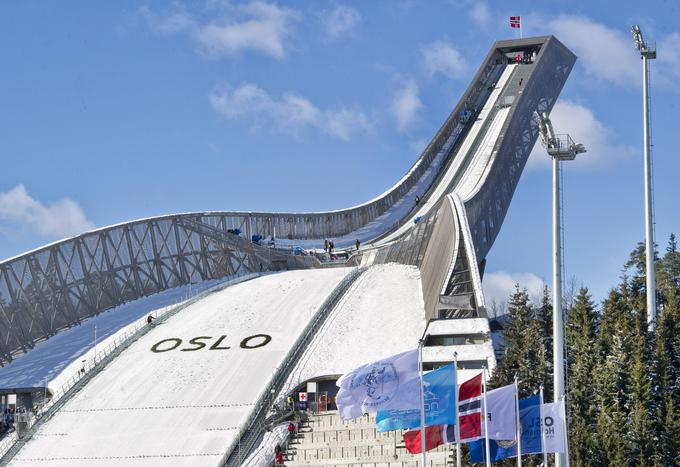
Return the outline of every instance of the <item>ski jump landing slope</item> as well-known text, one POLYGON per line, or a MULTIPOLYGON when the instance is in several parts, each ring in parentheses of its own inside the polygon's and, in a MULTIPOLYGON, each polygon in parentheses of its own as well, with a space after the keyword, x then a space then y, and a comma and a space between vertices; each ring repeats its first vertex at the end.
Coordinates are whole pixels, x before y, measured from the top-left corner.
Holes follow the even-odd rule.
POLYGON ((214 466, 218 464, 271 376, 322 302, 347 273, 347 268, 308 271, 300 270, 268 275, 233 286, 209 296, 161 324, 132 345, 98 375, 61 410, 43 425, 9 465, 14 466, 42 465, 57 466, 203 466, 214 466))

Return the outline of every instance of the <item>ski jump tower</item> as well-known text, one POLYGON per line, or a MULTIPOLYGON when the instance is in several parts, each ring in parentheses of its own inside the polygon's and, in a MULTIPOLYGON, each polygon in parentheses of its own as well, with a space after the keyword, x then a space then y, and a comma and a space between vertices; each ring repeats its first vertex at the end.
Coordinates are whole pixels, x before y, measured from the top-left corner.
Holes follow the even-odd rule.
MULTIPOLYGON (((87 232, 0 262, 0 362, 6 364, 57 334, 113 307, 175 287, 215 279, 235 278, 264 270, 337 268, 315 256, 294 254, 302 249, 323 248, 324 239, 333 239, 337 250, 347 250, 349 257, 346 265, 365 266, 395 262, 419 267, 426 318, 434 321, 442 335, 452 335, 465 319, 482 320, 488 328, 481 282, 488 253, 499 232, 524 166, 540 133, 533 113, 549 114, 577 58, 554 36, 544 36, 495 42, 456 106, 407 174, 385 192, 364 204, 334 211, 276 213, 239 211, 183 213, 131 221, 87 232), (361 240, 361 251, 353 251, 356 239, 361 240)), ((46 388, 20 388, 27 393, 46 388)), ((439 360, 433 356, 430 361, 434 366, 439 360)))

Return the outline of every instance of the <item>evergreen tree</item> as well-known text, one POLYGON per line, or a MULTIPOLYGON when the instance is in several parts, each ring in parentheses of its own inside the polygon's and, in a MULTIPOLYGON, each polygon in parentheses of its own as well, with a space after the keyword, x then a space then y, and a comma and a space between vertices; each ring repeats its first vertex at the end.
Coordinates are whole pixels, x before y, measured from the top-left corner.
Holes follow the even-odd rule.
POLYGON ((600 461, 594 464, 616 467, 628 465, 629 451, 626 441, 628 410, 628 397, 630 386, 630 374, 629 370, 632 347, 632 320, 630 307, 628 301, 628 288, 625 276, 618 289, 610 291, 608 298, 603 302, 603 308, 598 339, 599 361, 595 375, 597 413, 596 434, 594 442, 601 457, 600 461))
POLYGON ((552 400, 553 390, 553 340, 552 336, 553 332, 552 326, 553 316, 553 309, 547 284, 543 289, 540 307, 536 311, 537 319, 540 325, 544 350, 545 348, 545 356, 547 372, 544 384, 545 396, 545 400, 552 400))
POLYGON ((635 329, 631 339, 630 390, 628 396, 628 405, 629 411, 627 423, 628 427, 627 437, 630 458, 629 465, 643 466, 650 465, 653 457, 655 444, 653 428, 651 380, 649 373, 649 349, 647 331, 646 312, 635 312, 635 329))
POLYGON ((508 304, 508 319, 504 330, 505 350, 505 355, 495 372, 490 384, 491 388, 513 383, 516 374, 521 382, 520 390, 522 397, 531 394, 535 391, 545 382, 548 372, 545 349, 542 336, 541 324, 537 319, 526 290, 521 290, 518 285, 508 304))
POLYGON ((568 313, 568 323, 566 331, 568 356, 568 411, 570 419, 570 428, 569 435, 572 447, 570 452, 573 465, 578 466, 584 466, 591 465, 592 459, 596 456, 595 441, 594 435, 596 423, 595 389, 593 385, 593 376, 597 361, 594 350, 597 339, 598 318, 593 304, 586 288, 581 288, 574 302, 568 313))
POLYGON ((611 339, 611 347, 598 366, 596 383, 597 391, 597 406, 598 416, 596 425, 597 431, 595 443, 601 456, 601 462, 594 464, 614 467, 627 466, 628 454, 625 439, 627 430, 625 409, 627 402, 626 396, 629 387, 628 376, 626 369, 629 363, 628 359, 630 351, 629 330, 626 325, 627 321, 621 320, 623 326, 615 330, 611 339))
POLYGON ((658 441, 656 448, 655 463, 661 466, 680 465, 680 420, 677 420, 679 414, 677 408, 680 401, 680 340, 680 317, 676 288, 670 287, 667 297, 668 301, 666 306, 659 316, 655 332, 654 367, 653 374, 654 380, 655 430, 658 441))

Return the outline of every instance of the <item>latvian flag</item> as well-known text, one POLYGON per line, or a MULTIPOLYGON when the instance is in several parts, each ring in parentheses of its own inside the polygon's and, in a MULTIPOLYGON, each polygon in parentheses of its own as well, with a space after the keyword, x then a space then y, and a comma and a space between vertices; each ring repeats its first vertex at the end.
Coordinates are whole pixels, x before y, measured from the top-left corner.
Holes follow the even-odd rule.
POLYGON ((511 16, 510 19, 510 26, 513 28, 521 28, 521 17, 519 16, 511 16))
POLYGON ((473 441, 483 437, 482 432, 481 418, 482 408, 482 372, 480 374, 462 384, 459 389, 459 410, 458 414, 460 441, 464 443, 473 441))

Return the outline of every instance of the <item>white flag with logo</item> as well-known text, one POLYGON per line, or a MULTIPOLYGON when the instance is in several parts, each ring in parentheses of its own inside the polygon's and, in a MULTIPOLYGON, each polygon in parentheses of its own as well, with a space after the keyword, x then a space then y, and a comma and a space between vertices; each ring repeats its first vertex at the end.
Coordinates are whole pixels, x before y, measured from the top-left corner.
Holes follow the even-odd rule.
POLYGON ((516 421, 515 404, 516 392, 515 385, 513 384, 496 389, 487 392, 487 417, 488 423, 489 439, 498 440, 514 440, 516 437, 516 421))
POLYGON ((382 410, 420 409, 420 385, 418 359, 418 349, 395 355, 386 359, 363 365, 342 376, 336 383, 340 389, 337 395, 337 406, 342 419, 347 420, 359 417, 366 413, 382 410))
POLYGON ((546 452, 555 453, 565 453, 565 415, 564 400, 559 402, 543 404, 542 408, 543 412, 543 429, 545 434, 546 452))

